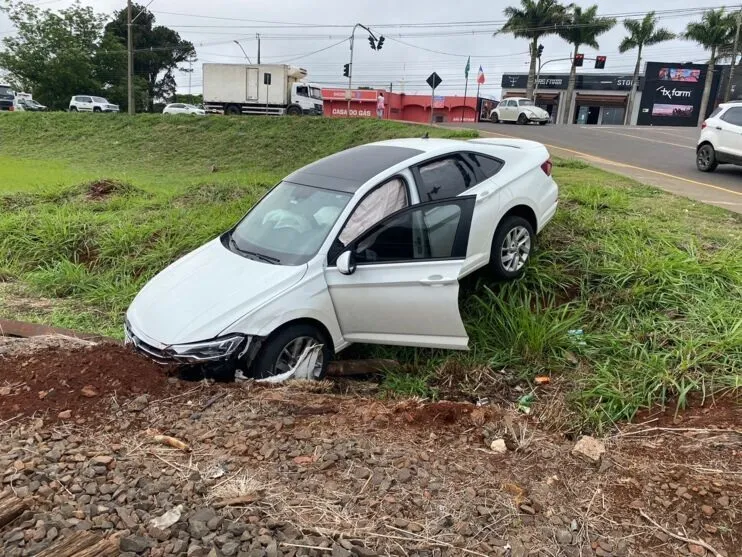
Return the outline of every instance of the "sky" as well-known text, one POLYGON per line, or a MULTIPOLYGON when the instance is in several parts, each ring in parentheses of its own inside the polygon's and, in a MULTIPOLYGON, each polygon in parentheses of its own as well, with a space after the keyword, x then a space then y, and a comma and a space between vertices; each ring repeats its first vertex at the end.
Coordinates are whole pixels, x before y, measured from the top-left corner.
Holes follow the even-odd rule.
MULTIPOLYGON (((494 35, 504 22, 503 8, 520 0, 493 1, 471 0, 355 0, 343 2, 322 0, 153 0, 148 8, 156 17, 157 23, 174 29, 195 45, 198 57, 191 73, 177 72, 179 93, 201 93, 203 62, 240 63, 245 61, 240 44, 252 62, 257 60, 256 32, 261 34, 262 63, 288 63, 307 69, 309 81, 330 87, 347 87, 347 78, 343 77, 343 65, 349 61, 349 37, 354 24, 361 23, 387 38, 381 51, 369 48, 367 32, 360 28, 356 31, 353 85, 372 86, 410 93, 430 93, 424 79, 434 71, 444 79, 436 94, 463 95, 465 87, 464 68, 470 55, 469 95, 476 92, 476 75, 481 64, 486 80, 480 94, 499 98, 502 73, 527 73, 529 60, 527 41, 503 34, 494 35)), ((657 8, 660 25, 680 34, 689 21, 700 20, 703 8, 727 6, 729 11, 739 9, 720 0, 677 0, 657 8), (697 9, 694 13, 676 13, 669 10, 697 9)), ((604 73, 632 75, 636 59, 636 50, 619 55, 618 46, 626 32, 620 21, 616 27, 599 38, 600 50, 582 48, 587 60, 600 53, 608 57, 604 73)), ((704 62, 709 56, 693 42, 678 39, 646 49, 643 61, 704 62)), ((643 0, 575 2, 584 7, 598 3, 600 15, 639 18, 651 3, 643 0)), ((556 35, 542 38, 544 62, 569 57, 573 49, 556 35)), ((88 0, 85 4, 106 15, 126 5, 121 0, 88 0)), ((72 4, 71 0, 32 0, 43 9, 57 10, 72 4)), ((551 62, 543 68, 543 74, 568 72, 569 60, 551 62)), ((13 32, 13 27, 4 15, 0 13, 0 38, 13 32)), ((581 73, 592 73, 592 61, 586 60, 581 73)))

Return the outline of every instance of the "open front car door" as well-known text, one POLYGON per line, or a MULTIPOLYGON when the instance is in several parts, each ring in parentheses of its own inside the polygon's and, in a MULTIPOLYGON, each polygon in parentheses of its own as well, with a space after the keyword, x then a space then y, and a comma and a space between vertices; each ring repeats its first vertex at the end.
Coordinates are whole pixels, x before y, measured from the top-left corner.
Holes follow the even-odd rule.
POLYGON ((458 297, 458 277, 465 260, 475 196, 465 196, 414 205, 388 216, 348 245, 347 249, 334 260, 328 261, 325 277, 343 336, 348 342, 355 342, 455 349, 467 349, 468 339, 459 310, 458 297))

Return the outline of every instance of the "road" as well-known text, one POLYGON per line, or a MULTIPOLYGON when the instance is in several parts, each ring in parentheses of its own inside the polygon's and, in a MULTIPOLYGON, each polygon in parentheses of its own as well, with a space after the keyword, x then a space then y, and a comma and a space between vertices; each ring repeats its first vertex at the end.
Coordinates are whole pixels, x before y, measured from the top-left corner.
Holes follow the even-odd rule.
POLYGON ((628 176, 637 180, 692 199, 726 208, 742 214, 742 167, 722 165, 714 173, 702 173, 695 168, 695 147, 699 131, 695 128, 658 127, 570 126, 552 125, 542 126, 532 125, 496 124, 482 122, 475 124, 464 124, 496 137, 516 137, 535 140, 546 144, 552 154, 556 156, 583 159, 597 166, 628 176))

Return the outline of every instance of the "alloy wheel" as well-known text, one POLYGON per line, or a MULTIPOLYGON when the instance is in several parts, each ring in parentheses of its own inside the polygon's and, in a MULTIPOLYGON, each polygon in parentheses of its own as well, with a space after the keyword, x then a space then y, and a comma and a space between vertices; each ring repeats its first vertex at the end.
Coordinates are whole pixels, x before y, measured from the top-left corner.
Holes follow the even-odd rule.
MULTIPOLYGON (((305 351, 313 346, 320 344, 315 338, 307 336, 300 336, 287 343, 280 351, 274 366, 274 371, 277 376, 287 372, 296 366, 305 351)), ((321 377, 324 361, 321 349, 318 353, 316 361, 311 373, 313 379, 321 377)))
POLYGON ((520 226, 516 226, 509 231, 504 240, 501 246, 501 261, 504 268, 510 272, 516 272, 523 268, 527 261, 531 250, 531 239, 529 231, 524 227, 520 226))
POLYGON ((707 146, 702 146, 698 153, 698 164, 702 169, 706 169, 710 167, 712 163, 712 158, 711 149, 707 146))

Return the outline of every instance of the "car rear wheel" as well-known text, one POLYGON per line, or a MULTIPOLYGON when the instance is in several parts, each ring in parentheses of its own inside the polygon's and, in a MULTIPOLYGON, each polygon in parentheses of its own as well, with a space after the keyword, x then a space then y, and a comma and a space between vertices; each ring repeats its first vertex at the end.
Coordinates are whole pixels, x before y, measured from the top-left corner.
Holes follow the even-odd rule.
POLYGON ((528 123, 528 119, 526 115, 522 113, 518 116, 517 123, 520 125, 525 125, 528 123))
POLYGON ((703 172, 712 172, 717 168, 718 164, 713 146, 710 144, 703 144, 697 151, 697 157, 696 161, 698 169, 703 172))
POLYGON ((279 376, 286 373, 296 366, 305 352, 315 346, 321 345, 315 363, 310 372, 308 379, 318 380, 324 377, 332 355, 332 351, 329 340, 320 329, 310 324, 298 324, 289 326, 270 336, 252 365, 253 376, 257 379, 264 379, 279 376))
POLYGON ((102 111, 101 108, 97 107, 94 107, 93 112, 101 113, 100 112, 102 111))
POLYGON ((533 228, 527 220, 518 216, 512 215, 505 218, 498 227, 493 240, 490 261, 490 267, 494 275, 499 279, 512 280, 521 276, 524 272, 531 253, 534 241, 534 233, 533 228))

